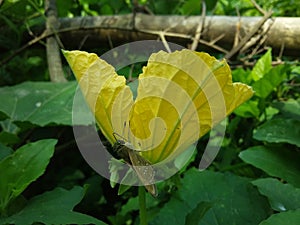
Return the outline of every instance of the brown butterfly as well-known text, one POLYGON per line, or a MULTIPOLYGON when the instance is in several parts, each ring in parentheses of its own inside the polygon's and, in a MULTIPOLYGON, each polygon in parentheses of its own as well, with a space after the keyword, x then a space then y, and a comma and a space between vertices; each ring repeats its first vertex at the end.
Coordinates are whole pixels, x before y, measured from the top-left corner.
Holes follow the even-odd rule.
POLYGON ((123 137, 122 137, 118 134, 114 132, 113 134, 116 140, 116 142, 113 147, 113 149, 118 155, 121 158, 128 164, 131 166, 136 173, 148 192, 154 197, 157 197, 158 194, 156 185, 153 183, 155 174, 155 171, 150 162, 144 158, 139 154, 138 150, 134 150, 134 148, 130 143, 125 141, 123 137), (123 138, 121 139, 117 139, 116 136, 123 138))

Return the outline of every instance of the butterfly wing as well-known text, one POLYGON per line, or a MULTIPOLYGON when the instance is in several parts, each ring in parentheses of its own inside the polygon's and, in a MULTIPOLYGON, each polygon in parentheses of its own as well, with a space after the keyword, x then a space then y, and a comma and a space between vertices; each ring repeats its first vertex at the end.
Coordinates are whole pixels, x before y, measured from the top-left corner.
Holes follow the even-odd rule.
POLYGON ((157 197, 158 193, 157 192, 157 188, 155 184, 153 183, 154 181, 155 171, 153 167, 151 166, 150 162, 141 156, 136 152, 133 150, 129 149, 129 151, 128 152, 131 163, 134 170, 137 174, 140 180, 144 185, 147 190, 152 196, 157 197))

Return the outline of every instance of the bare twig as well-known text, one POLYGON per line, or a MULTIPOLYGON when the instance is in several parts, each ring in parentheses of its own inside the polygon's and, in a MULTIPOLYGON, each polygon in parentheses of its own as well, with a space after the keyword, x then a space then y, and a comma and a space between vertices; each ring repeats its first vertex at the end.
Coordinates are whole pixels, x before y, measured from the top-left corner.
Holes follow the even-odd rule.
POLYGON ((265 47, 261 48, 267 39, 268 37, 268 35, 267 35, 274 21, 272 20, 268 20, 264 25, 261 30, 262 30, 260 33, 250 39, 240 51, 241 52, 245 51, 255 44, 255 46, 251 53, 246 55, 245 57, 240 60, 244 61, 251 59, 254 55, 255 55, 259 54, 264 51, 265 51, 265 47))
POLYGON ((78 46, 78 50, 80 50, 87 40, 89 36, 90 35, 86 35, 86 37, 85 35, 81 41, 78 46))
POLYGON ((130 67, 130 69, 128 77, 127 82, 132 82, 133 80, 132 76, 134 68, 134 64, 133 63, 130 67))
MULTIPOLYGON (((220 35, 214 39, 209 42, 207 43, 209 43, 209 47, 211 47, 211 45, 213 45, 220 40, 226 35, 224 34, 222 34, 220 35)), ((200 40, 199 40, 200 43, 204 41, 200 40)))
POLYGON ((285 45, 284 42, 283 42, 281 46, 280 51, 278 57, 280 59, 280 61, 283 55, 285 45))
POLYGON ((236 31, 233 44, 233 48, 237 46, 239 42, 240 38, 240 34, 241 20, 240 14, 238 8, 236 8, 237 14, 237 15, 239 19, 236 25, 236 31))
POLYGON ((38 42, 47 37, 52 35, 54 34, 49 35, 45 30, 42 34, 28 42, 24 45, 20 47, 20 48, 16 50, 11 54, 5 58, 0 62, 0 66, 1 66, 7 63, 8 62, 17 55, 26 49, 34 44, 38 43, 38 42))
MULTIPOLYGON (((225 49, 219 46, 214 44, 217 40, 221 39, 224 35, 223 33, 222 35, 221 35, 215 39, 209 42, 200 39, 199 42, 200 43, 217 50, 223 53, 227 53, 229 52, 225 49)), ((167 32, 163 32, 164 36, 175 37, 186 39, 193 40, 193 37, 190 35, 188 35, 180 33, 167 32)), ((137 31, 149 34, 154 34, 160 36, 160 32, 162 31, 155 31, 143 29, 140 29, 137 31)))
POLYGON ((255 0, 251 0, 252 3, 257 10, 264 15, 266 15, 268 12, 264 10, 264 9, 260 7, 258 3, 257 4, 255 0))
POLYGON ((168 52, 169 52, 170 54, 171 50, 167 41, 166 41, 164 32, 160 31, 159 34, 160 39, 162 40, 163 44, 167 51, 168 52))
POLYGON ((272 15, 272 11, 267 12, 264 16, 253 28, 240 42, 239 44, 228 53, 225 56, 226 59, 229 59, 239 51, 254 35, 261 27, 271 16, 272 15))
POLYGON ((190 48, 190 49, 194 51, 196 50, 199 43, 199 42, 201 35, 202 29, 204 25, 205 21, 206 7, 205 1, 202 0, 201 2, 202 4, 202 12, 199 24, 198 25, 196 30, 194 39, 192 44, 190 48))
POLYGON ((114 48, 113 43, 111 39, 111 37, 109 34, 107 37, 109 45, 109 46, 112 50, 114 48))
POLYGON ((1 61, 0 62, 0 66, 4 65, 17 55, 29 47, 39 42, 44 39, 52 36, 56 34, 57 35, 59 34, 57 33, 62 33, 69 32, 80 29, 80 27, 71 27, 69 28, 61 29, 58 31, 48 30, 44 30, 40 35, 29 41, 18 49, 12 52, 12 54, 8 56, 1 61))

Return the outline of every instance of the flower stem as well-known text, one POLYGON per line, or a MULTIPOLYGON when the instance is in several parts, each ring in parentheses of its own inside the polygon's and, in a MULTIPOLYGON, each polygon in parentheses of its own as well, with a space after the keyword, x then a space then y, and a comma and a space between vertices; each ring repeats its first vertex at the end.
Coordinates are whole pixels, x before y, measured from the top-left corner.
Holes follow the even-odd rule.
POLYGON ((143 186, 139 186, 138 192, 139 200, 139 205, 140 221, 140 225, 145 225, 149 224, 147 222, 147 217, 146 204, 146 200, 145 196, 146 196, 145 192, 145 188, 143 186))

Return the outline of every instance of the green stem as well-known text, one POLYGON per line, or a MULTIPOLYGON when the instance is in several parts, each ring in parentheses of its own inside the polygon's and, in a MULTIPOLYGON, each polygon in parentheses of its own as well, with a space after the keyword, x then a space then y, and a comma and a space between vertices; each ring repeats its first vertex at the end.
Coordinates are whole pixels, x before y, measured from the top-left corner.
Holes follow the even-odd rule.
POLYGON ((145 190, 144 186, 139 186, 138 192, 139 200, 139 204, 140 220, 140 225, 145 225, 149 224, 147 222, 147 217, 146 204, 146 200, 145 195, 146 197, 145 190))

